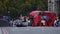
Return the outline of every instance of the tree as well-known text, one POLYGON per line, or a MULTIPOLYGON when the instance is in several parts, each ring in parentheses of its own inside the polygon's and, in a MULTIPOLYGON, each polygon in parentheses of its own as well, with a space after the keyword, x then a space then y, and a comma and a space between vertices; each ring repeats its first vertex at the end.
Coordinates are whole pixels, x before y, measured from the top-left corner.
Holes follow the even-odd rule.
POLYGON ((37 9, 42 10, 47 10, 48 4, 47 5, 48 0, 0 0, 0 8, 1 6, 0 11, 1 12, 7 13, 8 11, 12 12, 9 14, 14 15, 18 14, 17 17, 19 14, 23 14, 27 15, 32 11, 37 9))

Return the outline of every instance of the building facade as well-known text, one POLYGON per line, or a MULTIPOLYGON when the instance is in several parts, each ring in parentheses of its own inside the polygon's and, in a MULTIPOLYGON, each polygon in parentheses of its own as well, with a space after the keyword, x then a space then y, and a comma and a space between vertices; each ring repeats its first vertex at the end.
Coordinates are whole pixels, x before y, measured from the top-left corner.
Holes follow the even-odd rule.
POLYGON ((48 0, 48 11, 60 12, 60 0, 48 0))

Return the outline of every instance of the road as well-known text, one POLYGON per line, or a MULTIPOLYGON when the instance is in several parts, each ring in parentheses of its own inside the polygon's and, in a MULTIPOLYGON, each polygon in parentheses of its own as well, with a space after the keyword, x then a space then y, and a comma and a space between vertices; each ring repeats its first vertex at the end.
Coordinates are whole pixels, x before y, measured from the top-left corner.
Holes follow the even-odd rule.
MULTIPOLYGON (((5 33, 5 34, 60 34, 60 27, 14 27, 12 28, 12 27, 3 27, 1 29, 3 33, 3 34, 5 33)), ((1 31, 0 31, 1 32, 1 31)), ((2 34, 2 33, 1 34, 2 34)))

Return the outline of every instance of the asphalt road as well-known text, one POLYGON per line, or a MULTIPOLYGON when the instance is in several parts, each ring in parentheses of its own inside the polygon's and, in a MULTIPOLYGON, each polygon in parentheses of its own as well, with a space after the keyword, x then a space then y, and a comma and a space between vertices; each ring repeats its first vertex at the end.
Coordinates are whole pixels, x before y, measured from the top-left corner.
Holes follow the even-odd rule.
POLYGON ((10 27, 4 27, 0 28, 0 33, 2 30, 2 33, 0 34, 5 34, 3 33, 8 34, 60 34, 60 27, 12 27, 14 28, 10 27))

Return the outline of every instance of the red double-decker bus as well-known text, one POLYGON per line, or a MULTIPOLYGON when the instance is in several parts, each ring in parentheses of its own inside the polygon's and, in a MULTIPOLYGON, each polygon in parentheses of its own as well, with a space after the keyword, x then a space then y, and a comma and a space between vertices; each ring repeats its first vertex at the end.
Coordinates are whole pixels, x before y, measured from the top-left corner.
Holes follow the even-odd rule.
POLYGON ((30 26, 54 26, 54 21, 57 19, 56 14, 55 12, 49 11, 51 12, 45 11, 32 11, 30 14, 30 23, 31 21, 30 26))

